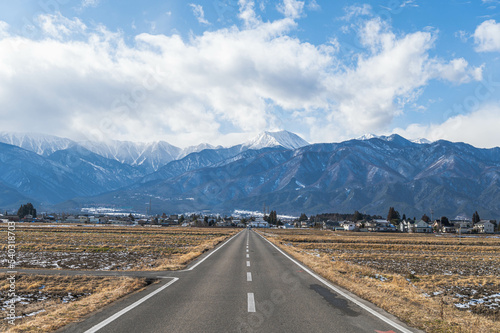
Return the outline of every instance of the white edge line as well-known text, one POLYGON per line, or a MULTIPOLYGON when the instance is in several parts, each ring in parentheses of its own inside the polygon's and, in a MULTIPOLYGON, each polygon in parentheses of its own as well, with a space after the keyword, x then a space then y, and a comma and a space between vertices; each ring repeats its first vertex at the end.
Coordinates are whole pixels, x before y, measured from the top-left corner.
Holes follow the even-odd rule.
POLYGON ((176 271, 173 272, 178 272, 191 271, 207 259, 230 241, 234 238, 240 233, 243 231, 240 231, 231 237, 227 240, 221 245, 215 249, 205 257, 188 269, 176 271))
POLYGON ((247 296, 248 302, 248 312, 256 312, 255 302, 254 298, 254 294, 252 293, 248 293, 248 298, 247 296))
POLYGON ((274 244, 258 233, 257 234, 265 240, 275 248, 286 257, 312 276, 337 293, 351 301, 363 309, 395 328, 404 333, 413 333, 413 332, 405 328, 388 318, 372 309, 366 305, 353 298, 339 289, 334 286, 323 278, 319 276, 288 255, 279 248, 274 244))
POLYGON ((84 333, 92 333, 96 332, 121 316, 139 305, 155 295, 162 291, 176 282, 180 278, 172 278, 173 280, 142 298, 130 305, 115 314, 107 319, 94 326, 84 333))

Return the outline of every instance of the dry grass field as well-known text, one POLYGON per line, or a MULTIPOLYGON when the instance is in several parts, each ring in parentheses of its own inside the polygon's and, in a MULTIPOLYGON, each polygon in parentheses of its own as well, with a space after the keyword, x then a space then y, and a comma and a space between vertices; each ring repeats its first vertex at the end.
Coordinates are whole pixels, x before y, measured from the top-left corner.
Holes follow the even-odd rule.
MULTIPOLYGON (((140 279, 124 277, 120 278, 77 276, 51 276, 18 274, 16 278, 16 314, 15 325, 11 325, 5 320, 0 321, 0 332, 52 332, 65 325, 78 320, 90 313, 134 291, 141 289, 147 284, 145 279, 140 279)), ((7 296, 9 285, 6 274, 0 274, 0 300, 4 309, 7 296)))
POLYGON ((411 326, 430 332, 500 332, 500 236, 491 237, 473 236, 459 238, 454 235, 432 235, 338 232, 303 229, 294 230, 260 230, 262 234, 285 251, 306 264, 324 277, 368 300, 405 321, 411 326))
MULTIPOLYGON (((181 269, 193 259, 236 233, 237 229, 191 228, 173 228, 129 227, 105 226, 101 227, 83 226, 60 227, 28 226, 18 224, 16 230, 16 244, 17 268, 71 269, 86 270, 170 270, 181 269)), ((0 247, 0 267, 7 267, 7 245, 4 241, 0 247)), ((3 226, 0 232, 5 232, 7 227, 3 226)), ((2 239, 7 239, 5 234, 2 239)))

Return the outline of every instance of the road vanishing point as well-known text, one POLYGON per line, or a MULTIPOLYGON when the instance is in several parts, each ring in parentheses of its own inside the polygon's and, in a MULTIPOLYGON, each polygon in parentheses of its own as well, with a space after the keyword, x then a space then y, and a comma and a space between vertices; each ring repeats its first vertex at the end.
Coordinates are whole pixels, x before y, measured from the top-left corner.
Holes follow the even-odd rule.
MULTIPOLYGON (((422 331, 409 327, 388 313, 321 278, 304 265, 290 257, 255 231, 246 228, 211 251, 206 253, 184 270, 164 272, 129 272, 128 276, 142 276, 161 280, 159 283, 152 284, 144 290, 124 298, 92 314, 83 321, 66 326, 57 331, 67 333, 90 333, 94 332, 111 333, 137 332, 146 333, 185 333, 258 332, 268 333, 281 332, 291 333, 316 332, 342 333, 349 332, 391 333, 401 332, 405 333, 422 331)), ((89 271, 59 272, 60 274, 95 274, 89 271)), ((113 272, 95 272, 96 275, 118 275, 113 272)), ((31 272, 31 270, 19 270, 19 272, 31 272)))

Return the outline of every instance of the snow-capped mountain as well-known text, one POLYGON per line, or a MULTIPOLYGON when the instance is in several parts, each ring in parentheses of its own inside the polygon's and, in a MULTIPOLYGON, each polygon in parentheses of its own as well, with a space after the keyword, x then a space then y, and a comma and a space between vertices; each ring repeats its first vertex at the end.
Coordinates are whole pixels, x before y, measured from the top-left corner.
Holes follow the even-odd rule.
POLYGON ((243 144, 242 146, 247 149, 260 149, 264 148, 280 146, 287 149, 296 149, 305 146, 309 145, 309 143, 297 135, 293 133, 283 130, 284 131, 270 132, 266 131, 261 133, 257 136, 251 140, 243 144))
POLYGON ((13 143, 24 145, 27 149, 0 142, 0 206, 13 208, 28 200, 48 206, 61 204, 61 209, 79 209, 82 205, 103 204, 130 207, 141 210, 150 199, 157 212, 213 211, 230 212, 234 209, 258 210, 265 204, 283 213, 352 212, 356 210, 372 214, 384 214, 391 205, 406 215, 416 216, 433 210, 447 216, 467 215, 476 210, 493 218, 500 213, 500 148, 478 149, 466 144, 443 141, 415 143, 396 135, 326 144, 308 144, 293 133, 283 132, 265 132, 247 143, 227 148, 202 145, 183 150, 163 142, 144 144, 125 142, 96 143, 87 141, 84 145, 65 139, 48 137, 8 139, 13 143))
POLYGON ((177 159, 181 159, 186 156, 192 153, 194 153, 202 151, 206 149, 212 149, 210 150, 218 149, 222 149, 223 147, 219 145, 220 146, 214 146, 210 144, 206 143, 203 143, 198 145, 192 146, 190 146, 182 150, 180 154, 177 157, 177 159))
POLYGON ((0 132, 0 142, 20 147, 27 150, 34 152, 39 155, 48 156, 56 151, 65 149, 74 144, 72 140, 55 136, 35 133, 36 134, 20 133, 16 133, 0 132))
POLYGON ((425 138, 418 138, 410 141, 414 142, 412 143, 423 144, 429 144, 433 142, 425 138))
POLYGON ((116 141, 115 140, 102 142, 90 141, 79 142, 79 144, 91 151, 104 157, 118 161, 129 165, 138 167, 148 173, 155 171, 162 166, 173 160, 177 159, 182 150, 164 141, 160 141, 147 143, 124 141, 116 141))
MULTIPOLYGON (((142 175, 135 168, 103 157, 93 153, 80 146, 76 145, 66 149, 60 150, 46 157, 16 146, 0 143, 0 185, 16 193, 19 198, 27 198, 31 201, 46 205, 50 205, 76 197, 91 196, 129 185, 138 179, 142 175)), ((13 201, 10 196, 14 194, 4 190, 0 195, 0 202, 13 201)), ((17 205, 18 200, 12 204, 7 206, 17 205)))
POLYGON ((108 202, 140 208, 150 198, 159 211, 197 211, 230 212, 235 209, 258 210, 264 204, 284 213, 353 212, 357 210, 372 214, 384 214, 391 206, 410 216, 421 216, 432 209, 442 215, 453 216, 468 214, 476 210, 493 217, 500 213, 500 149, 478 149, 465 144, 440 141, 425 145, 413 143, 397 135, 363 141, 353 140, 340 143, 310 145, 294 150, 283 150, 278 147, 244 151, 230 158, 217 162, 222 157, 213 151, 209 158, 206 151, 189 155, 185 159, 171 162, 161 170, 165 173, 155 173, 158 177, 112 193, 102 195, 81 203, 108 202))
POLYGON ((380 138, 381 137, 374 134, 370 133, 366 133, 368 134, 365 134, 355 139, 358 140, 362 141, 364 140, 368 140, 376 138, 380 138))
MULTIPOLYGON (((355 139, 362 141, 374 139, 379 139, 389 141, 395 136, 393 135, 388 136, 378 135, 377 135, 369 133, 364 135, 357 138, 355 139)), ((412 142, 418 144, 428 144, 432 143, 431 141, 425 138, 416 138, 418 139, 409 140, 412 142)))

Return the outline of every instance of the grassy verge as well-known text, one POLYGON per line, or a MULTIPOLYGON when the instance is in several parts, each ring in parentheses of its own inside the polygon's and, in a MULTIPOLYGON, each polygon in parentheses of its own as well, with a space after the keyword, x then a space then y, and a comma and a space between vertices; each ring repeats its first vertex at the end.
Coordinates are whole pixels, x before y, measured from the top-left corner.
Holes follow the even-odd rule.
POLYGON ((446 237, 384 234, 335 233, 328 231, 300 230, 267 230, 261 232, 266 238, 322 276, 395 315, 411 326, 430 332, 500 332, 500 280, 496 269, 500 266, 500 238, 470 238, 462 241, 459 246, 457 239, 446 237))
MULTIPOLYGON (((80 276, 61 276, 29 275, 21 274, 16 276, 16 314, 15 325, 11 325, 5 320, 0 321, 0 332, 52 332, 72 322, 78 321, 87 315, 108 304, 130 293, 144 288, 147 284, 145 279, 130 278, 126 277, 119 278, 80 276)), ((4 309, 9 287, 6 274, 0 274, 0 296, 2 300, 4 309)), ((4 310, 2 319, 7 316, 4 310)))

